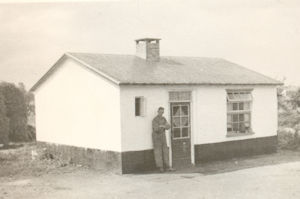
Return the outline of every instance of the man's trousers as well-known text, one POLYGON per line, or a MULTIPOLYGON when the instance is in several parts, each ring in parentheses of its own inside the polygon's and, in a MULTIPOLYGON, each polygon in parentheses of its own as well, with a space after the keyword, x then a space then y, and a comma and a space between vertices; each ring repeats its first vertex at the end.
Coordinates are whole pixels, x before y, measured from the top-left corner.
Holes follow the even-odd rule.
POLYGON ((154 132, 153 131, 152 135, 154 151, 155 162, 157 167, 162 168, 169 168, 169 153, 167 145, 165 132, 158 133, 154 132))

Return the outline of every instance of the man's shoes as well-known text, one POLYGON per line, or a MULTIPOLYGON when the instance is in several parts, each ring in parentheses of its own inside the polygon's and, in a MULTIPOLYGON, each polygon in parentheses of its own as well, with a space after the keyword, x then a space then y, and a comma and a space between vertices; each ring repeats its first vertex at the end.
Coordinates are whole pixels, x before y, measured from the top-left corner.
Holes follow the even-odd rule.
POLYGON ((159 168, 159 171, 162 173, 165 171, 164 168, 160 167, 162 168, 159 168))

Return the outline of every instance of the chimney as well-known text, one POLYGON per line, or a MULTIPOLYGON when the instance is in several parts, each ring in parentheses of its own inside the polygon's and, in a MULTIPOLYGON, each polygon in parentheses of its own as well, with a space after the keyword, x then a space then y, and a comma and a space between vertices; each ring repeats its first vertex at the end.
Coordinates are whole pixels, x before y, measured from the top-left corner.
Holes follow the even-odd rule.
POLYGON ((160 57, 160 55, 159 50, 160 52, 159 45, 159 38, 144 38, 135 40, 136 42, 136 56, 144 59, 148 61, 159 61, 160 57))

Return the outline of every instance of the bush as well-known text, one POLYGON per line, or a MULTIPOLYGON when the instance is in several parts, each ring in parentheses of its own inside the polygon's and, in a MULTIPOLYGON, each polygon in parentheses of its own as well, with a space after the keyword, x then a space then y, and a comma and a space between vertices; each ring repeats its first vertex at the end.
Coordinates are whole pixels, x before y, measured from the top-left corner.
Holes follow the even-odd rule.
POLYGON ((278 146, 283 149, 297 149, 300 145, 300 139, 298 131, 292 128, 279 128, 278 133, 278 146))
POLYGON ((297 149, 300 145, 300 115, 298 110, 297 112, 297 108, 299 108, 300 92, 300 90, 288 87, 284 87, 286 88, 282 88, 282 90, 286 90, 286 95, 281 95, 278 99, 279 116, 278 119, 279 126, 278 133, 278 144, 280 148, 287 149, 297 149))

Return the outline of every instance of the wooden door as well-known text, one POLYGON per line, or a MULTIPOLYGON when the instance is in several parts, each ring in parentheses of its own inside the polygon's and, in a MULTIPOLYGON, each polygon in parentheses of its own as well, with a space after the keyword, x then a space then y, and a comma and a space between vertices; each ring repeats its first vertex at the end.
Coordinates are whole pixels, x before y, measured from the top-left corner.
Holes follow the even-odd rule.
POLYGON ((190 103, 188 102, 182 102, 178 103, 171 103, 171 135, 172 157, 172 163, 175 168, 186 166, 191 164, 191 132, 190 107, 190 103))

